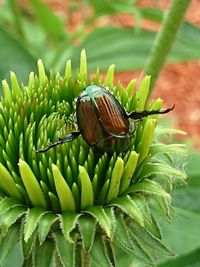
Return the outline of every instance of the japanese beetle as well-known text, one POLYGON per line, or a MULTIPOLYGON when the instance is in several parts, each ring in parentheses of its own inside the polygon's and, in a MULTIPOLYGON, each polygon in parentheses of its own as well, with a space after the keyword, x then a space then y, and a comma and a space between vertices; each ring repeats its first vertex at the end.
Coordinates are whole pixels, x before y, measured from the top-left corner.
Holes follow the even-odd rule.
POLYGON ((137 112, 132 112, 128 114, 111 92, 107 88, 94 85, 89 85, 81 93, 77 100, 76 107, 76 111, 77 123, 79 131, 67 134, 64 138, 60 138, 57 142, 50 144, 47 148, 39 149, 35 152, 45 152, 51 148, 58 145, 66 142, 70 142, 77 138, 81 134, 86 143, 91 146, 98 150, 105 151, 111 150, 115 147, 119 151, 123 152, 127 150, 129 146, 132 135, 135 129, 135 122, 140 120, 144 117, 155 114, 164 114, 170 112, 174 107, 166 109, 160 110, 145 111, 137 112), (133 119, 132 123, 128 120, 133 119))

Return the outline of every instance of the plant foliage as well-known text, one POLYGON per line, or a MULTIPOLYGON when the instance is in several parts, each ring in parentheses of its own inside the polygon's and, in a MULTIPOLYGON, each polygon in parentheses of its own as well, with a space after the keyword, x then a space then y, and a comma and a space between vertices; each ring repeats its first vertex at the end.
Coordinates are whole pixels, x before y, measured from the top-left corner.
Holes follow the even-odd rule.
POLYGON ((136 130, 132 137, 130 150, 125 153, 110 153, 96 154, 94 150, 86 144, 81 136, 74 141, 55 148, 41 154, 35 153, 36 149, 45 146, 74 129, 76 125, 70 120, 75 108, 74 100, 87 85, 92 83, 102 86, 108 86, 113 93, 125 107, 128 112, 135 110, 152 109, 161 109, 162 102, 159 98, 150 104, 146 103, 150 81, 150 77, 145 77, 141 83, 138 91, 134 91, 135 81, 131 81, 127 88, 123 88, 121 84, 113 85, 114 66, 110 67, 105 78, 101 78, 98 71, 92 78, 87 75, 87 64, 85 51, 82 51, 79 71, 72 77, 71 70, 71 61, 67 61, 64 78, 59 74, 47 76, 42 62, 38 60, 38 76, 30 72, 28 86, 20 85, 15 74, 11 72, 11 87, 3 80, 3 96, 0 102, 0 187, 1 191, 0 216, 1 237, 0 241, 1 265, 17 241, 21 243, 24 260, 24 265, 41 266, 49 266, 52 259, 59 266, 112 266, 116 266, 116 248, 120 248, 124 252, 149 265, 155 265, 160 252, 168 256, 173 254, 163 240, 159 224, 154 218, 155 210, 168 220, 172 189, 173 184, 186 178, 185 173, 174 166, 173 154, 185 154, 183 147, 178 144, 169 145, 161 143, 158 132, 173 132, 157 127, 158 115, 153 115, 136 124, 136 130), (47 262, 44 257, 47 250, 50 255, 47 262), (157 134, 155 140, 154 135, 155 127, 157 134))

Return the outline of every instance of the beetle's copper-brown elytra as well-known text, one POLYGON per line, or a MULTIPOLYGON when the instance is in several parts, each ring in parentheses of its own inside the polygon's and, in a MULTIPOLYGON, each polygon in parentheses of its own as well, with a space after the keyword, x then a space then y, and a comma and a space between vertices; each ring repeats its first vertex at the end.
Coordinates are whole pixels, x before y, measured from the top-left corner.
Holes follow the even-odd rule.
POLYGON ((117 100, 109 91, 104 88, 99 87, 95 86, 90 86, 79 96, 77 103, 76 113, 77 117, 77 122, 79 126, 80 131, 84 139, 87 143, 91 145, 95 145, 104 139, 106 139, 108 144, 108 139, 112 139, 112 137, 123 136, 127 135, 129 131, 129 122, 126 117, 126 113, 117 100))

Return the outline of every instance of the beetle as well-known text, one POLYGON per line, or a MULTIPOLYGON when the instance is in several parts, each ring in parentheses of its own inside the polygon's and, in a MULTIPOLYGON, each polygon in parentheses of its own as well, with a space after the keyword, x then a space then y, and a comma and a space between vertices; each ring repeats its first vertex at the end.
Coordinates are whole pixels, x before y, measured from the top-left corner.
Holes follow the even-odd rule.
POLYGON ((132 135, 135 130, 135 122, 139 121, 144 117, 155 114, 164 114, 169 112, 174 109, 175 105, 167 109, 136 112, 127 113, 112 93, 108 89, 108 88, 95 85, 89 85, 82 91, 77 99, 76 106, 76 111, 77 123, 79 131, 69 133, 64 137, 44 148, 36 150, 36 152, 44 152, 58 145, 75 140, 81 134, 86 143, 90 146, 98 150, 104 151, 108 151, 116 147, 121 152, 125 152, 129 147, 130 142, 132 135), (132 124, 129 119, 133 120, 132 124))

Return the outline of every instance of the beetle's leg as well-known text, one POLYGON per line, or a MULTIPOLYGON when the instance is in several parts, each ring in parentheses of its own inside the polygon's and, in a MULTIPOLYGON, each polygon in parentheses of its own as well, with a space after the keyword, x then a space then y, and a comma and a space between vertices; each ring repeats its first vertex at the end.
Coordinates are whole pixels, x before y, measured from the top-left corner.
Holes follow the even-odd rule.
POLYGON ((174 104, 171 108, 159 110, 146 111, 146 110, 139 112, 132 112, 129 114, 127 114, 128 118, 130 118, 138 121, 144 117, 146 117, 150 115, 161 114, 165 114, 169 112, 174 109, 175 105, 174 104))
POLYGON ((49 145, 45 148, 39 149, 34 152, 38 152, 40 153, 45 152, 54 147, 58 145, 63 144, 67 142, 70 142, 76 139, 80 134, 80 132, 74 132, 67 134, 65 137, 57 139, 59 140, 49 145))

